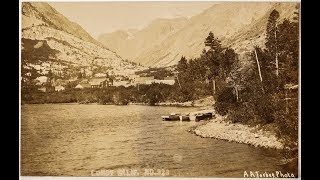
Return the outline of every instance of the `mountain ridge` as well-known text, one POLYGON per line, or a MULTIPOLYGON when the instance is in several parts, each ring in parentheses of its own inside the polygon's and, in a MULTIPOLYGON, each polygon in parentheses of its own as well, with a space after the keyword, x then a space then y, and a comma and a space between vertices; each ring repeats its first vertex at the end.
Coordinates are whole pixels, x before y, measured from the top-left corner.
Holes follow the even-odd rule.
POLYGON ((75 22, 69 20, 55 9, 47 3, 38 3, 24 2, 23 4, 22 13, 23 15, 28 16, 33 15, 39 18, 52 27, 56 29, 64 31, 75 36, 79 38, 93 43, 102 46, 102 44, 95 39, 88 33, 78 24, 75 22), (30 13, 30 9, 32 10, 30 13))
MULTIPOLYGON (((267 23, 267 18, 273 9, 280 9, 280 16, 285 18, 290 16, 293 12, 296 3, 274 3, 266 2, 252 3, 231 2, 215 4, 202 12, 188 19, 188 20, 184 26, 177 29, 174 33, 168 34, 161 40, 142 50, 135 56, 127 56, 125 57, 137 63, 143 64, 147 66, 156 67, 172 66, 180 60, 181 56, 185 56, 189 59, 199 57, 202 51, 205 47, 203 41, 211 30, 215 36, 219 38, 224 46, 235 48, 237 52, 244 53, 242 52, 250 50, 247 40, 249 37, 253 39, 254 43, 262 46, 264 45, 263 41, 264 33, 267 23), (242 48, 239 44, 243 44, 247 45, 242 48)), ((125 56, 126 51, 124 51, 118 46, 115 51, 119 53, 121 56, 125 56)), ((128 44, 122 48, 125 49, 131 49, 130 44, 128 44)), ((146 41, 149 38, 144 38, 141 34, 141 38, 146 41)), ((126 40, 123 40, 122 44, 125 44, 126 40)), ((113 49, 112 44, 108 46, 113 49)), ((139 31, 143 33, 143 29, 139 31)), ((97 39, 103 43, 101 39, 97 39)))
POLYGON ((147 26, 141 30, 137 30, 133 32, 129 30, 119 30, 114 32, 102 34, 98 37, 98 41, 99 41, 106 46, 110 46, 113 51, 117 52, 127 59, 132 59, 132 57, 136 58, 140 54, 146 49, 149 49, 158 44, 170 35, 180 30, 188 22, 188 18, 173 18, 175 19, 158 18, 153 21, 147 26))
POLYGON ((135 65, 129 61, 125 61, 122 57, 107 48, 96 40, 79 25, 76 23, 70 21, 47 3, 33 2, 22 2, 22 60, 26 69, 40 66, 39 72, 48 72, 48 68, 46 64, 50 64, 50 70, 57 75, 69 77, 75 77, 78 72, 82 69, 86 75, 91 76, 96 73, 105 72, 117 73, 122 72, 126 69, 134 69, 135 65), (36 51, 42 51, 44 43, 46 46, 44 54, 38 53, 36 51), (33 52, 39 56, 33 55, 29 52, 33 52))

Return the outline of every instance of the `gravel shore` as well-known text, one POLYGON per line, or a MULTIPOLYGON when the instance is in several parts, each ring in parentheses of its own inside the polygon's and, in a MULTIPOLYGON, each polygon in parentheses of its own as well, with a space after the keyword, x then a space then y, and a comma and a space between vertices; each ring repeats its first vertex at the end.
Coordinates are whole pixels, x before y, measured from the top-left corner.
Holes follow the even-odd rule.
POLYGON ((224 140, 252 145, 256 147, 261 147, 279 149, 283 149, 284 147, 283 143, 281 143, 274 133, 260 129, 260 130, 256 127, 250 127, 242 124, 236 123, 231 123, 224 121, 224 118, 220 116, 216 116, 216 119, 210 120, 207 124, 201 125, 191 130, 194 133, 199 136, 207 138, 214 138, 224 140))
POLYGON ((163 106, 175 106, 192 107, 212 107, 213 103, 214 105, 214 100, 213 96, 207 96, 209 97, 202 98, 197 100, 184 102, 169 102, 171 101, 156 103, 156 105, 163 106))

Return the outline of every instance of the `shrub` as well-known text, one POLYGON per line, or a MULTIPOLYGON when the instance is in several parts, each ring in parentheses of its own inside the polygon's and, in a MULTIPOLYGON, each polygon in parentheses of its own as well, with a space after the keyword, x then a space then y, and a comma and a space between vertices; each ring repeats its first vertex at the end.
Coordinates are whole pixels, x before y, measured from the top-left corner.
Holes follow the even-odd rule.
POLYGON ((222 115, 226 115, 230 109, 231 111, 235 106, 237 101, 235 96, 233 93, 233 88, 228 88, 230 87, 222 89, 221 90, 217 92, 216 96, 216 100, 215 107, 218 113, 222 115))
POLYGON ((298 127, 299 123, 298 118, 299 118, 298 111, 298 101, 297 96, 298 98, 298 92, 292 92, 287 96, 285 96, 285 92, 281 92, 283 93, 276 93, 273 102, 277 108, 273 115, 274 115, 275 119, 275 122, 279 128, 278 129, 277 134, 279 138, 283 139, 284 142, 286 146, 291 148, 293 149, 297 148, 298 138, 298 127), (287 100, 284 98, 288 98, 287 100))
POLYGON ((228 116, 233 123, 239 123, 237 122, 244 123, 252 124, 254 123, 256 118, 253 106, 254 106, 253 104, 249 103, 244 103, 240 102, 242 103, 237 103, 236 108, 231 109, 228 116))

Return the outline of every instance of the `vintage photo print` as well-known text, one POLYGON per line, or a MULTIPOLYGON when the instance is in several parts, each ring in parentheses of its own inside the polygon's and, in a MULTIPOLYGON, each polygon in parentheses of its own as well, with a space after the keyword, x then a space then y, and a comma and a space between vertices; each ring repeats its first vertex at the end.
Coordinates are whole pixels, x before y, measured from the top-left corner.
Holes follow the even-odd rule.
POLYGON ((40 179, 44 177, 88 177, 92 179, 104 177, 220 178, 300 178, 300 1, 91 1, 20 1, 20 178, 25 179, 40 179))

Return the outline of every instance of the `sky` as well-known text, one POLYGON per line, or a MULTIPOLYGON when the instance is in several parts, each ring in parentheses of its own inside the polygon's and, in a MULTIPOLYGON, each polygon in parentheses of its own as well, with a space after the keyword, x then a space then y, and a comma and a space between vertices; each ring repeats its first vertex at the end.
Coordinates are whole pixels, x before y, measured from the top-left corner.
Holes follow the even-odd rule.
POLYGON ((75 22, 82 26, 82 27, 96 39, 101 34, 111 32, 118 30, 124 30, 134 28, 140 29, 148 25, 152 21, 158 18, 190 17, 198 14, 215 4, 214 2, 49 2, 49 4, 71 21, 75 22))

